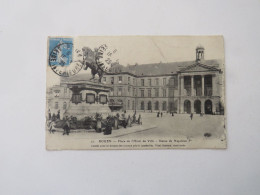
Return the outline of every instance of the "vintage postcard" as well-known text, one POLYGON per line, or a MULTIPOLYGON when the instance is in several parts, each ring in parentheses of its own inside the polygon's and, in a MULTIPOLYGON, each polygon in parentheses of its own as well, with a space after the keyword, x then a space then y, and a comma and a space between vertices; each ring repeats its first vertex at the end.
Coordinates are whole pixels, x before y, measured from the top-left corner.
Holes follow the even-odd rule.
POLYGON ((139 149, 225 149, 227 146, 225 118, 225 76, 224 41, 222 36, 87 36, 65 37, 48 37, 47 50, 46 117, 46 149, 51 150, 75 150, 79 149, 98 150, 139 149))

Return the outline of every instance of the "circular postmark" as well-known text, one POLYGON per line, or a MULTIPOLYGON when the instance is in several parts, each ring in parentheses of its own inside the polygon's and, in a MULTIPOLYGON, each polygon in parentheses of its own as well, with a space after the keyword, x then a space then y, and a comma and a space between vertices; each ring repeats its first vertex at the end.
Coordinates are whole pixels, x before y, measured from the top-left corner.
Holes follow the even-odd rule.
POLYGON ((49 60, 49 65, 53 71, 55 73, 60 76, 65 77, 67 77, 72 76, 76 74, 82 69, 83 65, 83 64, 77 61, 73 61, 73 43, 60 43, 54 47, 50 53, 49 60))
POLYGON ((114 63, 118 63, 118 59, 116 59, 115 54, 117 53, 117 49, 111 50, 110 50, 106 44, 102 44, 96 51, 96 59, 95 57, 96 63, 100 69, 101 69, 105 72, 109 72, 110 69, 112 64, 114 63))

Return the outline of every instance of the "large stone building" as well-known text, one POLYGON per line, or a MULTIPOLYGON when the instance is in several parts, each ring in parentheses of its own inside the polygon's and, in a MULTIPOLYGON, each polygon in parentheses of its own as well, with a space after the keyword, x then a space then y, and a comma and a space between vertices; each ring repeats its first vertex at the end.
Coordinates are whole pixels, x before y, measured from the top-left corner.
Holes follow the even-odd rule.
MULTIPOLYGON (((223 81, 223 70, 220 69, 223 67, 221 60, 204 60, 204 47, 197 47, 195 52, 197 60, 193 61, 166 63, 161 63, 123 66, 119 64, 114 64, 111 68, 110 72, 104 75, 102 82, 112 88, 109 97, 109 105, 112 110, 133 110, 149 112, 155 112, 159 111, 181 113, 194 113, 217 114, 223 114, 224 112, 223 94, 224 90, 223 81)), ((83 75, 78 75, 72 80, 84 80, 83 75)), ((61 79, 61 85, 64 86, 65 82, 61 79)))
POLYGON ((218 114, 223 113, 223 100, 222 100, 224 88, 223 83, 223 72, 221 69, 222 65, 220 60, 204 60, 204 47, 196 47, 196 61, 150 64, 138 65, 138 64, 126 67, 118 64, 113 66, 110 72, 103 77, 102 82, 112 87, 113 89, 110 94, 110 102, 111 108, 116 109, 121 106, 123 110, 138 110, 151 112, 156 111, 165 111, 179 113, 193 113, 218 114))

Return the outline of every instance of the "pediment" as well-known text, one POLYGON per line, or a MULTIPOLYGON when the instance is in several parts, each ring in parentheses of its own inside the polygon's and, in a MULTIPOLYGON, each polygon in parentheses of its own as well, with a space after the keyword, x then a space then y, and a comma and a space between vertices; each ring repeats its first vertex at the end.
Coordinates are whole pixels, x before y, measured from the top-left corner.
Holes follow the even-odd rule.
POLYGON ((211 66, 200 64, 195 64, 191 65, 187 67, 180 70, 180 72, 201 72, 214 71, 218 71, 220 70, 216 68, 211 66))

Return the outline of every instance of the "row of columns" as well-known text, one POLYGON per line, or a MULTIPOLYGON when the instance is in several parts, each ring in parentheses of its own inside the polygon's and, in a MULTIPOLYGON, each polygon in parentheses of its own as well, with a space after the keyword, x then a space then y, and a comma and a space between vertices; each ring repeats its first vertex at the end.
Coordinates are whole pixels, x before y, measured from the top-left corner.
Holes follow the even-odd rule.
MULTIPOLYGON (((197 100, 186 99, 189 100, 190 104, 191 113, 194 113, 195 111, 195 101, 197 100)), ((200 100, 201 105, 200 109, 201 107, 201 113, 205 113, 205 102, 208 100, 200 100)), ((185 107, 184 103, 185 101, 186 100, 180 102, 180 113, 184 113, 184 105, 185 107)), ((212 100, 211 99, 212 105, 212 111, 215 112, 216 110, 216 106, 214 101, 212 100)))
MULTIPOLYGON (((191 77, 191 96, 194 96, 194 75, 189 76, 191 77)), ((181 95, 184 95, 184 76, 179 77, 181 78, 181 85, 180 87, 181 91, 181 95)), ((201 75, 202 85, 202 95, 200 96, 204 96, 204 76, 206 75, 201 75)), ((212 90, 213 88, 212 92, 214 92, 214 87, 213 89, 214 83, 214 79, 213 81, 214 76, 212 74, 212 90)))

